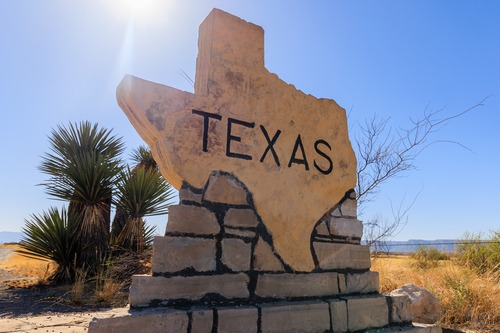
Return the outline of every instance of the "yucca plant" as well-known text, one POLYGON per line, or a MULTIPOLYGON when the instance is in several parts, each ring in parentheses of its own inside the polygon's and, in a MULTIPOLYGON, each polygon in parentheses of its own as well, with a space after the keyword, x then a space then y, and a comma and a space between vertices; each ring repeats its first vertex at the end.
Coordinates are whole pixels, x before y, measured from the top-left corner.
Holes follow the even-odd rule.
POLYGON ((158 171, 158 165, 151 152, 150 149, 145 146, 142 145, 137 148, 133 150, 130 156, 130 157, 136 164, 135 168, 143 167, 147 169, 148 170, 154 170, 158 171))
POLYGON ((30 220, 26 220, 23 230, 24 235, 19 244, 21 248, 18 252, 25 256, 37 259, 44 259, 53 261, 58 265, 49 279, 55 282, 72 282, 75 275, 75 271, 76 267, 75 262, 78 250, 77 244, 73 235, 76 229, 77 224, 77 220, 75 216, 68 213, 64 207, 60 213, 57 208, 52 208, 40 215, 32 215, 30 220))
MULTIPOLYGON (((130 155, 131 160, 136 163, 132 169, 132 173, 134 173, 136 169, 143 168, 152 172, 159 172, 157 163, 156 163, 150 150, 145 146, 142 145, 134 149, 130 155)), ((115 244, 118 236, 123 229, 128 219, 129 215, 120 205, 116 205, 116 210, 114 218, 112 223, 111 234, 111 240, 112 244, 115 244)), ((154 228, 150 228, 144 232, 147 233, 154 233, 154 228)), ((122 246, 125 244, 121 244, 122 246)))
POLYGON ((116 238, 116 244, 121 247, 138 251, 142 251, 146 244, 145 235, 151 236, 151 230, 145 227, 143 216, 150 216, 166 214, 168 210, 169 203, 174 196, 174 192, 172 186, 164 180, 160 173, 155 170, 150 170, 145 167, 139 167, 132 171, 129 169, 121 173, 121 177, 117 183, 117 195, 115 201, 115 205, 127 213, 127 220, 120 232, 116 238))
MULTIPOLYGON (((137 170, 141 168, 151 172, 159 173, 158 166, 149 148, 142 145, 132 151, 130 158, 135 164, 131 171, 132 175, 137 170)), ((116 212, 113 221, 111 233, 112 244, 117 246, 122 249, 133 250, 122 242, 120 244, 118 237, 124 228, 130 216, 130 214, 123 208, 121 204, 116 204, 116 212)), ((156 229, 154 226, 148 226, 143 218, 143 231, 144 245, 147 247, 152 243, 156 229)))
POLYGON ((77 224, 74 233, 78 242, 79 252, 76 262, 78 268, 94 269, 105 261, 108 250, 109 242, 110 214, 113 186, 122 168, 120 157, 123 147, 121 140, 112 135, 111 131, 101 128, 96 124, 92 125, 88 122, 82 122, 78 124, 71 124, 67 127, 59 126, 54 130, 49 138, 51 152, 42 157, 42 162, 39 169, 51 177, 43 184, 46 188, 46 192, 57 199, 69 201, 68 213, 76 216, 77 224))

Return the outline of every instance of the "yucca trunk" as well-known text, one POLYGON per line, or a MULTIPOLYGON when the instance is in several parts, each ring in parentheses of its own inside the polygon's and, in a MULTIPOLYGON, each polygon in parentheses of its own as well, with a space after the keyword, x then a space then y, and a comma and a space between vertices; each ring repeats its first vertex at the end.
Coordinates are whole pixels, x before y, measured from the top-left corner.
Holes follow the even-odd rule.
POLYGON ((74 200, 70 201, 68 209, 69 213, 74 214, 77 218, 77 224, 74 233, 76 241, 80 250, 77 255, 75 262, 77 268, 93 272, 105 262, 109 251, 111 198, 107 200, 93 204, 80 203, 74 200))
POLYGON ((141 252, 145 249, 144 234, 144 222, 142 217, 129 217, 126 222, 117 238, 117 242, 125 249, 131 249, 137 252, 141 252))

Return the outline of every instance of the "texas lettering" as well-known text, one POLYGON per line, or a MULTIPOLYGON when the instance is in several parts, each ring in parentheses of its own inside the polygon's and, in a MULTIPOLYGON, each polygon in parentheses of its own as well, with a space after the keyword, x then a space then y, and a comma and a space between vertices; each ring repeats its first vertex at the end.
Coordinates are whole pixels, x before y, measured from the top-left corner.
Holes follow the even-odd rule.
POLYGON ((202 140, 200 147, 204 153, 210 153, 209 140, 209 126, 227 126, 227 134, 225 140, 225 155, 230 158, 235 158, 245 160, 252 160, 257 157, 262 164, 268 158, 272 158, 276 166, 280 168, 283 162, 289 169, 295 165, 302 166, 306 171, 310 171, 310 158, 312 158, 312 166, 325 176, 332 172, 334 166, 330 154, 332 150, 331 146, 326 140, 320 139, 314 141, 313 147, 305 147, 300 133, 297 136, 292 147, 287 147, 290 155, 280 158, 275 148, 281 144, 279 140, 282 130, 269 131, 265 126, 230 117, 225 118, 218 114, 193 109, 192 114, 198 116, 203 117, 202 140), (242 152, 238 152, 233 143, 237 142, 241 143, 246 139, 235 134, 237 126, 256 130, 263 136, 267 145, 263 151, 257 152, 253 155, 246 154, 242 152))

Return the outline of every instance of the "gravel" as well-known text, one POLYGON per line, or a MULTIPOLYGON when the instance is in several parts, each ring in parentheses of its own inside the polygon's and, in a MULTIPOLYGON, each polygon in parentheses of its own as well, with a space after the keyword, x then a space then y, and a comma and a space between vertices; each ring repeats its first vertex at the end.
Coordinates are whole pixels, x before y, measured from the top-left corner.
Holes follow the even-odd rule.
POLYGON ((14 250, 9 248, 1 248, 0 246, 0 261, 2 261, 6 260, 9 256, 14 250))

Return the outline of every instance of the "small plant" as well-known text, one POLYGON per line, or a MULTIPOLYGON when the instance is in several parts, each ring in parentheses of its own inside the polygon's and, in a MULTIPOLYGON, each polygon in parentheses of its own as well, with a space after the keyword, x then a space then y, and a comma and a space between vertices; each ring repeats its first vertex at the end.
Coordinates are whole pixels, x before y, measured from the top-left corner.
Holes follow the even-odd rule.
POLYGON ((95 302, 99 303, 110 304, 116 303, 117 296, 124 287, 124 283, 114 280, 110 273, 111 261, 110 263, 109 259, 107 265, 101 267, 93 279, 95 283, 93 292, 94 294, 93 298, 95 302))
MULTIPOLYGON (((466 233, 463 239, 457 248, 457 253, 459 257, 459 262, 479 274, 496 273, 500 272, 500 230, 492 232, 489 240, 485 241, 481 233, 466 233)), ((496 274, 498 275, 500 281, 500 274, 496 274)))
POLYGON ((434 247, 427 247, 419 246, 416 252, 412 254, 413 263, 414 267, 421 269, 435 268, 438 267, 440 260, 448 260, 450 259, 448 255, 440 251, 434 247))
POLYGON ((37 259, 47 259, 55 262, 58 265, 47 279, 54 282, 73 282, 75 275, 75 262, 77 254, 77 248, 76 241, 73 235, 77 223, 76 218, 72 215, 67 213, 64 208, 59 212, 57 208, 52 208, 47 212, 45 212, 41 215, 32 215, 31 220, 25 221, 25 227, 22 229, 25 236, 19 243, 21 249, 17 251, 25 256, 37 259))
POLYGON ((108 276, 96 283, 96 287, 94 293, 95 302, 99 303, 112 304, 116 302, 117 296, 121 291, 124 287, 124 283, 121 283, 113 280, 111 277, 108 276))
POLYGON ((87 273, 88 272, 83 269, 77 269, 76 271, 74 284, 73 283, 70 295, 70 300, 75 304, 80 304, 82 303, 85 290, 85 286, 87 277, 87 273))
POLYGON ((122 173, 116 185, 117 189, 117 197, 114 204, 126 213, 125 217, 125 222, 120 232, 115 239, 116 245, 133 251, 142 252, 152 240, 151 237, 145 240, 145 236, 151 235, 150 229, 144 224, 144 216, 150 216, 167 214, 168 210, 169 202, 173 199, 174 193, 170 184, 166 182, 159 172, 154 169, 147 169, 144 167, 139 167, 132 171, 129 169, 122 173))

